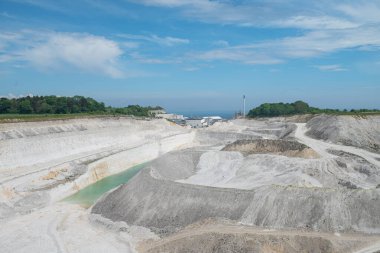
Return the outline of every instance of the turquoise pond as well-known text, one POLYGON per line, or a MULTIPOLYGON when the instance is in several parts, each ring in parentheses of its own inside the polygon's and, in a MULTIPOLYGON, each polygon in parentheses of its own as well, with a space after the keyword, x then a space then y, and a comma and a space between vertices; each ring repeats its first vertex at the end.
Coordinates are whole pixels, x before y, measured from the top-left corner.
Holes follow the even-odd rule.
POLYGON ((89 207, 95 203, 103 194, 117 187, 122 184, 126 183, 138 173, 141 169, 145 167, 147 163, 137 165, 117 174, 112 175, 102 179, 97 182, 86 187, 74 194, 63 200, 71 203, 79 204, 85 207, 89 207))

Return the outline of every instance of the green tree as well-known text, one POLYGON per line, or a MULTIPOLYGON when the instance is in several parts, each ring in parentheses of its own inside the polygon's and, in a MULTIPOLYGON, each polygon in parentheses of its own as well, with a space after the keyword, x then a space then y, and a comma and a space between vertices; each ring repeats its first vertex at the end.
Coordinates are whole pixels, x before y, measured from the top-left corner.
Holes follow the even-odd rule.
POLYGON ((67 98, 65 97, 58 97, 56 101, 56 109, 55 113, 62 114, 70 113, 69 112, 67 105, 67 98))
POLYGON ((19 109, 18 107, 19 113, 24 114, 29 114, 33 112, 33 108, 32 108, 30 100, 24 100, 19 103, 19 109))
POLYGON ((43 113, 48 114, 53 113, 53 109, 51 105, 50 105, 46 102, 42 102, 40 108, 40 113, 43 113))
POLYGON ((309 105, 306 103, 302 101, 297 101, 293 103, 295 113, 303 114, 308 112, 309 110, 309 105))
POLYGON ((82 96, 67 97, 47 96, 38 96, 30 97, 26 97, 14 99, 0 98, 0 114, 9 113, 17 113, 28 114, 32 113, 61 114, 79 113, 90 112, 103 112, 115 114, 119 114, 141 116, 148 117, 150 108, 162 108, 160 107, 144 107, 137 105, 130 105, 126 107, 120 108, 105 107, 105 104, 89 97, 86 98, 82 96))
POLYGON ((9 113, 11 109, 12 105, 11 101, 9 99, 5 98, 1 98, 0 101, 0 113, 9 113))
POLYGON ((297 101, 291 104, 287 103, 266 103, 262 104, 259 106, 250 110, 248 114, 248 117, 266 117, 279 116, 288 115, 299 114, 310 113, 312 112, 312 108, 310 108, 308 104, 302 101, 297 101))

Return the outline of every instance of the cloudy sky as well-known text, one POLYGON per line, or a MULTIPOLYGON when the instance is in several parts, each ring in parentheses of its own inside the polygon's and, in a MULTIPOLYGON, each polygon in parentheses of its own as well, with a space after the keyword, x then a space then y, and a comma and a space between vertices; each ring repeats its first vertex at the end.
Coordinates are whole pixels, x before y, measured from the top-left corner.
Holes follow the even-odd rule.
POLYGON ((46 95, 81 95, 90 96, 112 105, 144 104, 161 105, 172 111, 235 111, 240 109, 241 96, 245 93, 250 107, 266 102, 290 102, 300 99, 308 102, 314 106, 336 108, 380 108, 380 0, 320 0, 316 1, 288 0, 119 0, 112 1, 91 0, 0 0, 0 96, 18 96, 23 94, 46 95))

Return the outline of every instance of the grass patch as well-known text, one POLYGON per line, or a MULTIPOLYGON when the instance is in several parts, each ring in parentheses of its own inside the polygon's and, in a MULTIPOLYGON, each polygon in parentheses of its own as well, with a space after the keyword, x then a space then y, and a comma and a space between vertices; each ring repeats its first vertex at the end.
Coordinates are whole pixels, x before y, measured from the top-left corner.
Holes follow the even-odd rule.
POLYGON ((0 114, 0 123, 26 122, 42 121, 59 120, 73 119, 86 118, 113 117, 137 118, 145 118, 143 117, 138 117, 130 115, 117 114, 97 113, 79 113, 75 114, 0 114))

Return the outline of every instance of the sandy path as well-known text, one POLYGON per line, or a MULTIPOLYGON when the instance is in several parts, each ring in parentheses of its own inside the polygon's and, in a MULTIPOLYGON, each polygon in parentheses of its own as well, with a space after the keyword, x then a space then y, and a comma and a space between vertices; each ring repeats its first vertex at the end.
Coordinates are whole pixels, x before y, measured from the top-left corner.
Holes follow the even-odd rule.
POLYGON ((380 252, 380 242, 379 242, 375 244, 365 248, 357 251, 353 253, 375 253, 380 252))
MULTIPOLYGON (((305 123, 297 123, 297 128, 295 133, 295 137, 301 142, 311 147, 312 148, 324 157, 335 157, 331 154, 325 150, 331 149, 340 150, 354 154, 362 157, 371 163, 379 167, 380 167, 380 161, 376 159, 380 159, 380 155, 364 150, 355 147, 349 146, 340 145, 326 142, 319 140, 306 136, 307 128, 305 123)), ((380 242, 377 243, 368 247, 355 252, 356 253, 372 253, 380 251, 380 242)))
POLYGON ((207 224, 207 225, 191 227, 185 229, 175 234, 161 240, 141 242, 137 248, 140 252, 145 252, 157 247, 179 240, 185 239, 191 237, 208 233, 229 234, 241 235, 246 234, 255 235, 282 236, 300 236, 321 238, 334 241, 338 241, 341 243, 345 241, 349 242, 352 241, 361 241, 365 245, 376 243, 372 246, 354 253, 371 253, 374 251, 365 251, 372 249, 378 249, 373 246, 379 246, 380 240, 380 236, 371 236, 360 234, 339 234, 315 232, 310 231, 288 230, 280 230, 266 229, 250 226, 222 224, 207 224))
POLYGON ((2 253, 35 252, 79 253, 81 252, 85 253, 90 252, 96 253, 107 252, 113 253, 120 252, 128 253, 133 251, 127 239, 122 237, 128 236, 126 232, 111 231, 101 227, 90 223, 86 210, 78 206, 65 203, 58 203, 56 204, 34 212, 28 215, 18 217, 2 224, 0 228, 0 248, 2 253))
POLYGON ((295 137, 302 143, 309 146, 317 152, 324 157, 329 157, 333 158, 335 156, 327 152, 328 149, 342 150, 342 151, 351 153, 359 156, 365 159, 369 162, 379 167, 380 167, 380 159, 380 155, 361 149, 352 146, 348 146, 330 143, 312 138, 305 135, 307 131, 306 123, 296 123, 297 127, 295 133, 295 137))

